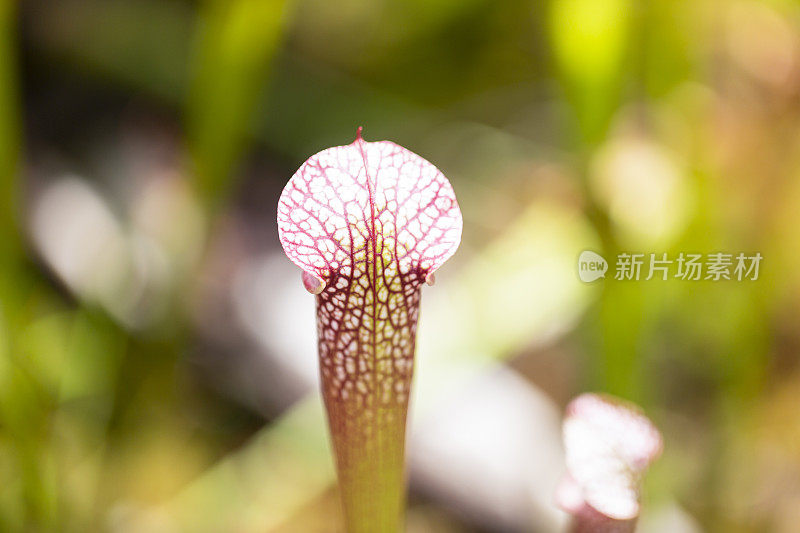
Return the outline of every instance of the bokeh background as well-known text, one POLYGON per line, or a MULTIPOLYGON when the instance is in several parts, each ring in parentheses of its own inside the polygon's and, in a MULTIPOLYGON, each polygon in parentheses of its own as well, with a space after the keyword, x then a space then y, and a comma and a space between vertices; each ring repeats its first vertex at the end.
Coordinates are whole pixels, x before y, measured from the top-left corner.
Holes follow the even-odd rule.
POLYGON ((301 287, 299 272, 281 253, 274 218, 282 185, 308 156, 326 147, 350 143, 361 124, 367 140, 391 139, 432 161, 451 179, 466 219, 462 247, 424 292, 409 446, 409 532, 556 531, 565 523, 551 499, 563 467, 560 427, 564 404, 581 391, 605 391, 639 403, 663 431, 666 451, 646 480, 641 532, 797 532, 800 528, 800 5, 793 1, 709 0, 341 0, 1 0, 0 10, 0 531, 241 532, 339 532, 340 514, 316 376, 313 300, 301 287), (586 285, 577 280, 576 258, 586 248, 612 259, 619 251, 762 253, 758 281, 599 281, 586 285))

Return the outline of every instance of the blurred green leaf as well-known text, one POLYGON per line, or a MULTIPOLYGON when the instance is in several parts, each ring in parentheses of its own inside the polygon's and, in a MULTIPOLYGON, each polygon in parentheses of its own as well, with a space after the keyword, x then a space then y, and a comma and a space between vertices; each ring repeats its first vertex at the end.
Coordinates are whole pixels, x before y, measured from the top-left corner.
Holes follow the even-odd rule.
POLYGON ((597 141, 603 133, 618 101, 622 75, 626 72, 622 67, 629 45, 632 4, 629 0, 554 0, 551 7, 550 20, 550 30, 556 62, 564 76, 568 93, 574 103, 583 135, 588 141, 597 141))
POLYGON ((254 112, 266 75, 270 61, 280 41, 285 24, 286 0, 207 0, 202 6, 198 21, 189 93, 187 103, 187 131, 201 191, 209 202, 215 203, 228 184, 233 167, 245 148, 246 141, 252 132, 254 112))
MULTIPOLYGON (((19 159, 19 134, 21 123, 17 106, 17 93, 16 26, 17 4, 16 0, 0 0, 0 265, 8 269, 9 262, 14 260, 18 254, 20 245, 16 217, 19 204, 17 178, 19 159)), ((4 276, 5 280, 0 282, 3 286, 11 276, 4 276)), ((0 295, 7 296, 4 289, 0 295)))

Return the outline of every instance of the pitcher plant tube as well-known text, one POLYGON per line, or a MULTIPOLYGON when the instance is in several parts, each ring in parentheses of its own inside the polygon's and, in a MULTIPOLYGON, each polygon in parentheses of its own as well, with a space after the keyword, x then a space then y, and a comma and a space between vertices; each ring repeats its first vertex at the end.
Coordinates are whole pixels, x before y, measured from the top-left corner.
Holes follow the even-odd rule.
POLYGON ((661 454, 663 443, 660 432, 637 406, 607 395, 586 393, 572 400, 567 407, 563 428, 563 433, 567 470, 556 492, 556 503, 572 516, 571 532, 576 533, 634 533, 640 511, 640 492, 642 479, 649 466, 661 454))
POLYGON ((280 241, 288 258, 301 268, 304 287, 315 296, 321 383, 348 532, 395 532, 401 529, 405 497, 404 455, 406 420, 413 369, 421 285, 433 283, 435 271, 455 252, 461 240, 462 218, 453 189, 445 176, 428 161, 391 141, 365 142, 359 127, 354 143, 326 149, 309 158, 286 184, 278 204, 278 226, 280 241))

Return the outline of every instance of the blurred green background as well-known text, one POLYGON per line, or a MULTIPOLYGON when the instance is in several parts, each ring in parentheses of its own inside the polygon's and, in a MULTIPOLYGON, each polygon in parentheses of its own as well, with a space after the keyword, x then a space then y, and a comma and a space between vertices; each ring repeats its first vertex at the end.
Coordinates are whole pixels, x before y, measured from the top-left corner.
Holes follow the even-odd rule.
POLYGON ((313 300, 301 287, 299 273, 281 253, 275 226, 276 201, 285 182, 306 158, 325 147, 351 143, 360 124, 367 140, 391 139, 432 161, 451 179, 466 221, 461 249, 424 292, 409 458, 410 477, 409 532, 557 531, 565 519, 552 505, 552 490, 563 470, 559 416, 570 397, 587 390, 609 392, 639 403, 664 433, 665 453, 647 478, 641 531, 797 532, 800 526, 800 5, 793 1, 674 0, 297 0, 0 0, 0 531, 310 531, 339 531, 340 515, 316 379, 313 300), (763 254, 758 281, 614 281, 578 281, 576 257, 588 248, 612 261, 617 252, 763 254))

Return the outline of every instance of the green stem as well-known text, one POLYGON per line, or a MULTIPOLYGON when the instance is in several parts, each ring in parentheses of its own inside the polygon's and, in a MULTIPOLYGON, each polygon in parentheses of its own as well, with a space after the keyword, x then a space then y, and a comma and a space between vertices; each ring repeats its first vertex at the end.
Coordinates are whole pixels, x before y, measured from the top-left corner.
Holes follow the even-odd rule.
POLYGON ((347 531, 352 533, 397 532, 401 530, 402 517, 405 504, 404 454, 406 405, 359 412, 352 402, 326 400, 326 404, 336 460, 347 531))

